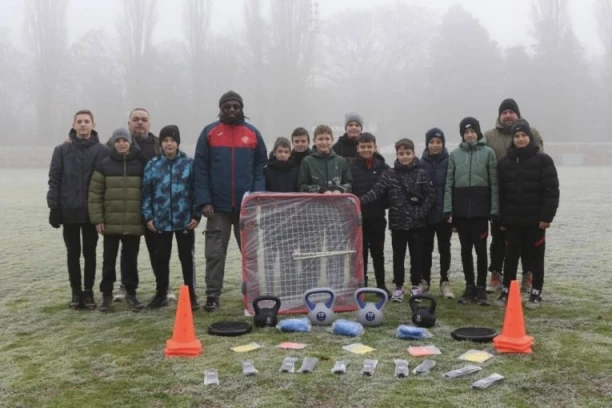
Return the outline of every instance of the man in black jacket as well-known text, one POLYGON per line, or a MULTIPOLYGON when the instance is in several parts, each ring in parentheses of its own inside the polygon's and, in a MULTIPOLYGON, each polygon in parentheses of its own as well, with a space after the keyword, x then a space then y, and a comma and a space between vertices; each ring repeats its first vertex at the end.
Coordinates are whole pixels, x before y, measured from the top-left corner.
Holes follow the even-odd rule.
POLYGON ((63 143, 54 149, 49 172, 49 189, 47 195, 47 201, 50 211, 49 224, 56 229, 63 225, 63 236, 67 251, 67 263, 72 296, 69 306, 74 310, 85 307, 91 310, 96 307, 93 293, 96 265, 96 251, 98 236, 95 226, 90 223, 88 212, 88 192, 90 180, 94 170, 103 159, 108 156, 109 149, 99 142, 98 134, 94 129, 95 125, 93 114, 87 110, 80 110, 74 115, 73 126, 69 133, 70 143, 63 143), (81 249, 84 257, 84 288, 82 284, 80 261, 81 249))
POLYGON ((494 304, 502 307, 506 304, 510 282, 516 279, 519 257, 523 257, 528 264, 528 268, 533 275, 533 284, 526 307, 537 308, 541 305, 541 296, 544 280, 545 232, 554 219, 559 203, 559 181, 555 165, 551 157, 541 152, 528 122, 520 118, 512 127, 513 140, 507 154, 498 164, 498 181, 500 200, 500 224, 505 231, 506 241, 506 258, 504 266, 504 287, 501 294, 494 304))
POLYGON ((350 112, 345 115, 345 132, 332 147, 335 152, 340 156, 345 158, 350 164, 358 157, 357 147, 359 138, 362 133, 364 121, 362 116, 356 112, 350 112))
MULTIPOLYGON (((365 286, 368 285, 367 271, 368 259, 368 252, 372 258, 375 277, 377 287, 385 290, 390 295, 385 283, 384 254, 384 247, 386 231, 386 215, 387 199, 379 199, 371 203, 362 205, 362 224, 364 271, 365 286)), ((358 155, 350 167, 353 180, 353 193, 360 198, 374 187, 384 172, 389 169, 384 159, 377 151, 375 135, 365 132, 359 136, 357 149, 358 155)))

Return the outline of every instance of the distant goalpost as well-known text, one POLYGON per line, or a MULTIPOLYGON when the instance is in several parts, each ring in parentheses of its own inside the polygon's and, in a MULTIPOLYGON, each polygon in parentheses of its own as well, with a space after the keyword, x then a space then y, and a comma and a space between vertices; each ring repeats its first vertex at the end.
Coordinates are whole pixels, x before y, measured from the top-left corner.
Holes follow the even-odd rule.
MULTIPOLYGON (((303 294, 306 290, 317 287, 330 287, 337 293, 335 311, 349 311, 357 309, 353 297, 356 289, 363 286, 363 263, 361 213, 359 199, 351 194, 330 195, 289 193, 252 193, 243 198, 240 217, 240 228, 242 252, 242 286, 245 314, 253 314, 252 300, 261 295, 274 295, 281 299, 280 314, 301 313, 307 312, 303 303, 303 294)), ((319 301, 314 295, 312 301, 319 301)))

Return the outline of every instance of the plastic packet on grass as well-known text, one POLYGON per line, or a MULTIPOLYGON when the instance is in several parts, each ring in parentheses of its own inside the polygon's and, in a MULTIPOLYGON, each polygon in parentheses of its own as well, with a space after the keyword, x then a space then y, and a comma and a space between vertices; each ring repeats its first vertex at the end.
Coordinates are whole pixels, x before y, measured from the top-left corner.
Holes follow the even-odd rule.
POLYGON ((494 356, 486 351, 478 350, 469 350, 460 356, 459 359, 470 362, 478 363, 482 363, 488 360, 494 356))
POLYGON ((298 358, 292 357, 285 357, 279 371, 281 372, 288 373, 294 373, 295 371, 295 364, 298 360, 298 358))
POLYGON ((443 374, 443 377, 451 379, 456 378, 474 373, 479 371, 483 368, 482 367, 473 365, 468 365, 458 369, 447 372, 443 374))
POLYGON ((427 330, 428 329, 404 325, 403 324, 397 327, 396 334, 397 339, 411 340, 419 340, 432 337, 434 336, 427 330))
POLYGON ((491 385, 498 382, 502 381, 504 378, 503 376, 497 373, 495 373, 485 378, 478 380, 473 383, 472 384, 472 388, 477 389, 485 389, 489 387, 491 385))
POLYGON ((204 372, 204 385, 219 385, 219 380, 218 373, 216 369, 209 369, 204 372))
POLYGON ((372 376, 378 363, 378 360, 369 359, 365 359, 363 363, 363 367, 360 373, 366 376, 372 376))
POLYGON ((404 378, 409 376, 409 364, 407 360, 403 360, 398 359, 394 360, 395 364, 395 376, 399 378, 404 378))
POLYGON ((362 335, 364 331, 364 326, 360 323, 351 321, 344 319, 339 319, 334 321, 332 325, 332 330, 334 334, 352 337, 357 337, 362 335))
POLYGON ((254 364, 252 360, 246 360, 242 361, 243 374, 246 376, 252 376, 258 373, 258 371, 254 366, 254 364))
POLYGON ((331 370, 331 373, 336 374, 342 374, 346 373, 347 367, 349 363, 347 360, 339 360, 341 361, 336 361, 334 365, 331 370))
POLYGON ((315 366, 319 359, 311 357, 307 357, 305 358, 304 358, 303 362, 299 370, 297 371, 300 373, 311 373, 314 369, 315 366))
POLYGON ((432 360, 425 360, 420 364, 413 370, 413 374, 418 375, 425 375, 429 373, 436 365, 436 361, 432 360))
POLYGON ((441 352, 436 346, 432 345, 428 345, 426 346, 414 346, 408 347, 408 351, 411 356, 418 357, 437 355, 441 354, 441 352))
POLYGON ((276 328, 283 332, 310 332, 312 327, 311 323, 308 318, 291 318, 282 320, 277 324, 276 328))

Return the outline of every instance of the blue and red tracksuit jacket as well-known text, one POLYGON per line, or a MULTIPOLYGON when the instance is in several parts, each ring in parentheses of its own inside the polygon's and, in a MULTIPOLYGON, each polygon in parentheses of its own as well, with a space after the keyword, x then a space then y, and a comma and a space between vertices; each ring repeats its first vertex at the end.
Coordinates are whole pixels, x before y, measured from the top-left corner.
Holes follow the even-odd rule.
POLYGON ((253 126, 245 122, 231 125, 217 121, 206 126, 199 137, 196 148, 194 163, 195 202, 198 208, 211 203, 215 212, 229 212, 240 209, 242 199, 245 192, 252 192, 265 191, 264 167, 267 162, 267 150, 260 132, 253 126))

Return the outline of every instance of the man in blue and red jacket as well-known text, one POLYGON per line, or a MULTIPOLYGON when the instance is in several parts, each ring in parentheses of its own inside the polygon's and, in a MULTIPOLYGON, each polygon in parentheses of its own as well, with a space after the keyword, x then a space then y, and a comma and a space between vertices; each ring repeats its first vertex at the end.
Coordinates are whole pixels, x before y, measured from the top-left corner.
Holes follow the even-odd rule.
POLYGON ((207 299, 204 309, 210 312, 215 310, 219 305, 219 298, 223 284, 226 257, 232 225, 235 238, 240 248, 240 238, 239 217, 242 198, 246 192, 265 191, 264 167, 267 162, 267 150, 260 132, 253 126, 245 122, 242 96, 230 90, 220 98, 219 105, 220 109, 219 120, 208 125, 204 128, 197 143, 194 162, 195 202, 207 219, 205 235, 206 279, 206 291, 207 299))

